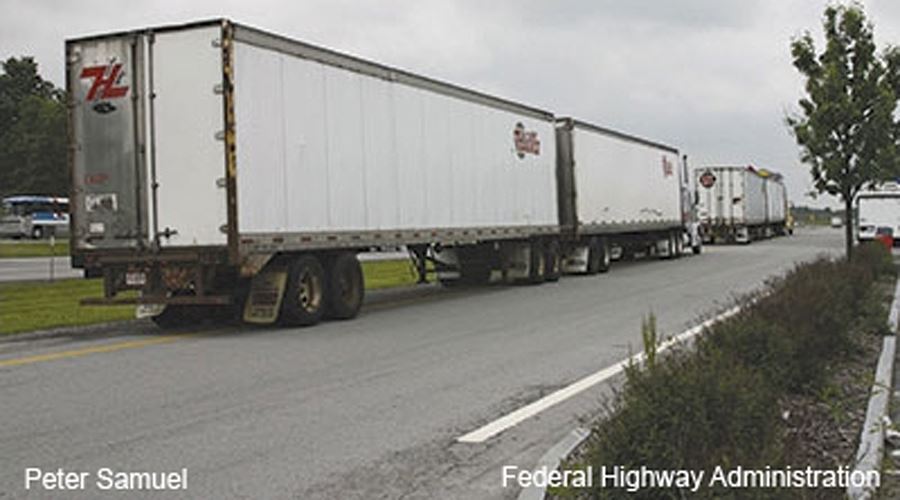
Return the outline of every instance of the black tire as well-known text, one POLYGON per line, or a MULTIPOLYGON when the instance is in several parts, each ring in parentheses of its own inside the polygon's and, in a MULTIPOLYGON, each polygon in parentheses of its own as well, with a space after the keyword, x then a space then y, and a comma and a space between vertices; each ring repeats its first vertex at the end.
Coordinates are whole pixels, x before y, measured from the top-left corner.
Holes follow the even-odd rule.
POLYGON ((529 274, 528 282, 532 284, 539 284, 545 282, 546 270, 546 258, 544 248, 544 246, 540 240, 531 241, 530 247, 529 274))
POLYGON ((288 272, 287 284, 281 306, 279 317, 279 322, 284 325, 291 326, 312 326, 320 321, 325 311, 326 297, 326 279, 324 270, 318 258, 312 255, 303 255, 296 258, 290 265, 288 272))
POLYGON ((610 248, 607 238, 599 238, 598 241, 599 263, 599 272, 604 273, 608 272, 611 266, 611 255, 610 248))
POLYGON ((545 280, 549 282, 555 282, 559 280, 562 274, 561 267, 561 249, 558 241, 552 240, 547 244, 545 254, 545 280))
POLYGON ((604 273, 609 270, 611 263, 611 259, 608 242, 606 238, 592 237, 589 242, 588 249, 588 259, 587 274, 592 275, 600 273, 604 273))
POLYGON ((364 278, 360 263, 355 253, 345 252, 337 255, 330 261, 327 276, 327 303, 326 314, 328 318, 344 320, 356 317, 362 305, 364 296, 364 278))
POLYGON ((152 317, 151 320, 160 328, 166 330, 182 327, 190 323, 190 315, 186 305, 167 305, 160 314, 152 317))
POLYGON ((698 244, 692 246, 692 250, 694 255, 700 255, 702 252, 702 244, 698 243, 698 244))
POLYGON ((42 239, 44 235, 44 231, 42 227, 40 226, 35 226, 34 228, 33 226, 31 233, 31 237, 36 240, 42 239))
POLYGON ((674 232, 675 244, 675 258, 680 258, 684 253, 684 240, 683 235, 679 232, 674 232))

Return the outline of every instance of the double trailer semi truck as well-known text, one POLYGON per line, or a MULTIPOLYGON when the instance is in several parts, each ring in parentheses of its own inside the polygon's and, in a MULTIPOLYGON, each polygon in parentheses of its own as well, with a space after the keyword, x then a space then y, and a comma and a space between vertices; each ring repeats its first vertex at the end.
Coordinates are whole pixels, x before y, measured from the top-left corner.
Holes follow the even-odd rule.
POLYGON ((787 193, 781 175, 762 170, 758 170, 751 166, 715 166, 699 168, 694 171, 697 206, 701 237, 706 243, 723 242, 749 243, 754 240, 792 232, 789 222, 787 193))
POLYGON ((676 149, 568 119, 557 119, 552 113, 275 35, 224 19, 75 39, 66 43, 72 214, 71 246, 74 265, 104 278, 104 296, 85 300, 90 304, 140 304, 154 307, 158 324, 178 323, 197 314, 231 307, 248 322, 311 326, 323 318, 350 319, 358 313, 365 291, 358 253, 405 245, 423 279, 429 260, 443 283, 481 283, 496 277, 534 283, 557 280, 564 271, 591 274, 608 270, 613 252, 648 252, 673 258, 691 243, 685 179, 676 149))

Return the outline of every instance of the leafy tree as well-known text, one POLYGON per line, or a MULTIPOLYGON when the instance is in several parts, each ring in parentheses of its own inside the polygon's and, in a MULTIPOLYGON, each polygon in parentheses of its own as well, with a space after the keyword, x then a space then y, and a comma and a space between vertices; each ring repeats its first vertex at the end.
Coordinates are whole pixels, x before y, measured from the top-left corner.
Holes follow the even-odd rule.
POLYGON ((16 193, 53 194, 62 195, 68 192, 66 157, 66 113, 64 92, 39 76, 37 64, 32 57, 10 58, 3 62, 0 77, 0 194, 5 195, 16 193))
POLYGON ((825 10, 823 24, 826 43, 823 53, 817 55, 812 37, 808 32, 791 42, 793 64, 806 79, 806 95, 798 101, 802 112, 786 119, 801 149, 801 159, 810 166, 815 187, 819 192, 839 196, 845 206, 845 233, 847 259, 851 257, 853 236, 852 205, 855 196, 862 188, 897 175, 897 145, 900 129, 893 116, 900 84, 900 51, 890 47, 881 55, 876 54, 872 24, 867 21, 861 5, 855 3, 850 5, 830 5, 825 10))

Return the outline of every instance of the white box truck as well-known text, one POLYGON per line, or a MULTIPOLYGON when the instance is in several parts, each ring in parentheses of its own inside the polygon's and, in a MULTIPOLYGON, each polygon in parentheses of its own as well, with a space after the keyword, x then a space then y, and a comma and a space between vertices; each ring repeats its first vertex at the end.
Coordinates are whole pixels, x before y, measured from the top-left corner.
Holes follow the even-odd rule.
POLYGON ((861 242, 874 239, 880 230, 883 233, 888 231, 884 228, 889 228, 894 240, 900 239, 900 187, 897 183, 891 182, 858 193, 855 201, 857 224, 857 240, 861 242))
POLYGON ((584 152, 593 160, 609 152, 629 161, 638 178, 625 181, 609 159, 562 176, 578 182, 582 206, 560 201, 558 181, 557 124, 553 113, 292 40, 223 19, 68 40, 66 44, 72 214, 71 246, 74 264, 105 279, 104 296, 84 301, 91 304, 135 303, 154 306, 158 324, 178 323, 210 308, 232 308, 249 322, 312 325, 324 317, 341 319, 356 316, 365 290, 357 254, 379 248, 407 247, 423 280, 429 260, 443 283, 480 283, 495 277, 539 283, 560 278, 563 252, 581 255, 583 272, 597 272, 608 264, 610 245, 664 240, 670 256, 681 246, 669 239, 679 233, 679 176, 676 150, 622 137, 594 152, 592 141, 606 141, 610 132, 586 131, 584 152), (654 189, 647 202, 602 216, 599 212, 624 200, 605 187, 594 192, 596 180, 654 189), (560 215, 560 206, 582 211, 584 226, 560 215))
POLYGON ((701 236, 705 242, 729 242, 748 243, 753 240, 783 234, 787 231, 788 203, 786 189, 779 174, 758 170, 751 166, 712 166, 695 169, 695 188, 701 236))

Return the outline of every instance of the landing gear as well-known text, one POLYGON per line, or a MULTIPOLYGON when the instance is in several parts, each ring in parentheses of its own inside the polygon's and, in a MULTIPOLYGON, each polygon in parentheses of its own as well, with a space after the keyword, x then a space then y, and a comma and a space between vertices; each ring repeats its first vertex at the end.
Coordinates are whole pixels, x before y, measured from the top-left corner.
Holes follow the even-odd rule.
POLYGON ((562 272, 561 267, 561 250, 559 242, 555 240, 551 240, 545 247, 545 280, 549 282, 555 282, 559 280, 562 272))
POLYGON ((539 240, 535 240, 531 242, 529 255, 530 259, 529 264, 529 269, 528 282, 531 284, 539 284, 544 282, 546 277, 546 258, 543 243, 539 240))

